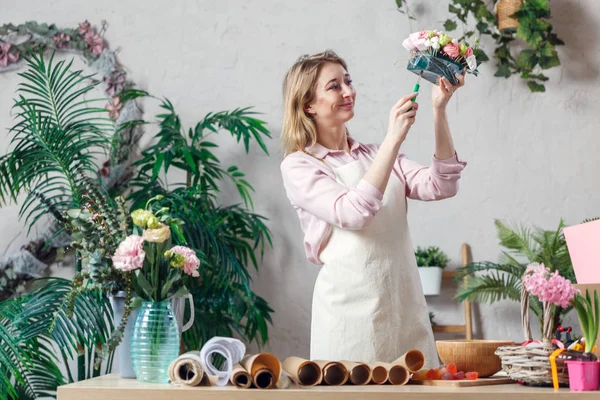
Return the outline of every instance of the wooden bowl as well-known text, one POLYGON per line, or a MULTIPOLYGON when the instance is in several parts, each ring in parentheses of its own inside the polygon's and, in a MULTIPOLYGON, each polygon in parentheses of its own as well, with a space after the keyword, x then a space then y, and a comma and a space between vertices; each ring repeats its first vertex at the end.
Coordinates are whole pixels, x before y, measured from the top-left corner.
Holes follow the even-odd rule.
POLYGON ((514 341, 488 340, 437 340, 436 345, 439 356, 444 365, 452 363, 456 364, 458 371, 462 371, 466 372, 473 371, 477 372, 479 377, 488 377, 500 371, 502 367, 500 358, 494 354, 498 347, 505 346, 514 345, 514 341))

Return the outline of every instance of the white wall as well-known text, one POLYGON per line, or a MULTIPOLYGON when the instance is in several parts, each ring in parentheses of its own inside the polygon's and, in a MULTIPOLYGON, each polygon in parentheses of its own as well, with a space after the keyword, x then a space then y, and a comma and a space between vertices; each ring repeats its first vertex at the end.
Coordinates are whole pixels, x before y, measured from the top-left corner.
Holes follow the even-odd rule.
MULTIPOLYGON (((332 48, 346 59, 358 92, 356 115, 349 125, 354 136, 364 142, 380 142, 384 136, 389 109, 399 97, 411 91, 416 77, 405 70, 407 54, 400 42, 413 30, 439 28, 447 15, 447 1, 412 1, 419 21, 410 21, 396 11, 394 0, 268 1, 122 1, 84 2, 72 0, 50 1, 15 1, 3 6, 1 23, 35 20, 73 27, 87 18, 97 26, 103 18, 110 24, 105 36, 112 49, 120 48, 119 59, 140 88, 171 99, 188 127, 210 112, 251 105, 263 113, 275 138, 269 142, 270 158, 253 149, 249 157, 225 135, 218 141, 224 146, 220 153, 223 162, 240 165, 256 188, 255 210, 269 218, 274 240, 274 248, 268 251, 254 284, 255 290, 269 301, 275 311, 269 349, 281 357, 292 355, 308 356, 310 311, 313 284, 319 270, 305 259, 300 228, 295 213, 286 198, 279 174, 282 76, 299 55, 332 48)), ((470 77, 448 109, 458 154, 469 164, 464 173, 459 194, 455 198, 437 203, 409 203, 410 224, 415 245, 438 245, 451 256, 454 265, 459 265, 461 242, 471 243, 475 260, 496 260, 499 253, 493 222, 494 217, 553 229, 561 216, 569 225, 600 214, 598 183, 600 136, 597 132, 600 89, 598 70, 600 63, 600 43, 596 29, 600 22, 600 8, 595 0, 552 1, 555 30, 568 45, 558 50, 563 65, 548 72, 551 79, 544 94, 531 94, 520 78, 495 79, 492 62, 482 67, 480 77, 470 77)), ((521 340, 518 305, 514 302, 482 308, 476 334, 483 337, 521 340)), ((419 98, 422 109, 403 151, 422 163, 428 163, 433 152, 429 84, 424 84, 419 98)), ((9 112, 18 77, 14 73, 0 75, 0 126, 9 127, 12 123, 9 112)), ((462 308, 451 301, 452 291, 448 288, 442 297, 429 300, 440 323, 460 323, 462 308)), ((0 210, 5 234, 0 237, 0 249, 4 249, 17 231, 23 230, 12 207, 0 210)), ((225 188, 225 202, 238 201, 231 187, 225 188)), ((147 117, 155 113, 155 106, 146 105, 147 117)), ((16 248, 26 241, 22 235, 11 247, 16 248)), ((1 137, 0 150, 6 148, 8 139, 1 137)))

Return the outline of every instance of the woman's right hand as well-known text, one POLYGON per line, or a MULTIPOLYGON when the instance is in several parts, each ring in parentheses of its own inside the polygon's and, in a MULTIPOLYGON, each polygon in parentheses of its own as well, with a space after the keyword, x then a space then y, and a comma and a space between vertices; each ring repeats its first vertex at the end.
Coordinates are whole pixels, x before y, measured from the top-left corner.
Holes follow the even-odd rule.
POLYGON ((417 93, 412 93, 401 98, 392 108, 390 112, 388 132, 388 136, 400 141, 403 142, 407 135, 410 128, 415 121, 416 114, 418 109, 418 104, 412 101, 417 95, 417 93))

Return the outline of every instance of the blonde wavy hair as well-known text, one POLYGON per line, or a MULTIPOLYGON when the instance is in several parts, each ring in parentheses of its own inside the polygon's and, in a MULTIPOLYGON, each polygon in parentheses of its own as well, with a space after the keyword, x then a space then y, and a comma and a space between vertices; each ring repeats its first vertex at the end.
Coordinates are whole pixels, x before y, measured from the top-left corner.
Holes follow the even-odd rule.
POLYGON ((322 66, 327 63, 338 63, 348 71, 346 62, 333 51, 327 50, 317 54, 301 56, 285 75, 283 86, 284 116, 283 117, 282 138, 285 156, 298 150, 302 151, 305 147, 314 145, 317 140, 317 133, 315 124, 310 115, 305 112, 304 107, 314 101, 315 97, 317 80, 322 66))

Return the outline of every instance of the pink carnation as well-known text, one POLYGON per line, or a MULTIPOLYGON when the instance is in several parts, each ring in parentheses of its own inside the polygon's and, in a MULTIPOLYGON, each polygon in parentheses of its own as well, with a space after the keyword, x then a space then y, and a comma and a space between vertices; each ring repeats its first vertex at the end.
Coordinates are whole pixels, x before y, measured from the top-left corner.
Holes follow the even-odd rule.
POLYGON ((184 246, 175 246, 169 250, 172 252, 180 255, 185 258, 185 262, 183 267, 183 271, 187 274, 193 277, 199 277, 198 269, 200 265, 200 261, 197 256, 194 250, 184 246))
POLYGON ((453 41, 449 43, 445 46, 444 45, 443 50, 449 57, 454 58, 458 57, 460 53, 460 49, 458 44, 455 39, 453 41))
POLYGON ((131 235, 122 241, 112 257, 113 264, 116 269, 123 271, 132 271, 142 268, 145 257, 145 253, 143 249, 143 239, 139 236, 135 235, 131 235))

